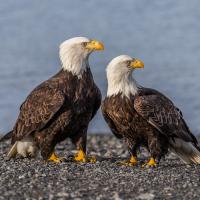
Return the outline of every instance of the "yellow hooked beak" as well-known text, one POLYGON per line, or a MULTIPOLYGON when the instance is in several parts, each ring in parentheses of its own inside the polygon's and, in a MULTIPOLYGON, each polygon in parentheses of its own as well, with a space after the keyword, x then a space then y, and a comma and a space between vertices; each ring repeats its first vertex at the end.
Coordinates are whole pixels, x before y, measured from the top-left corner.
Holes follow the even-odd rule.
POLYGON ((135 60, 131 62, 130 66, 135 69, 136 68, 144 68, 144 63, 138 59, 135 59, 135 60))
POLYGON ((99 41, 95 40, 91 40, 91 41, 87 43, 86 48, 90 50, 96 50, 96 51, 100 50, 104 50, 104 46, 103 43, 102 43, 99 41))

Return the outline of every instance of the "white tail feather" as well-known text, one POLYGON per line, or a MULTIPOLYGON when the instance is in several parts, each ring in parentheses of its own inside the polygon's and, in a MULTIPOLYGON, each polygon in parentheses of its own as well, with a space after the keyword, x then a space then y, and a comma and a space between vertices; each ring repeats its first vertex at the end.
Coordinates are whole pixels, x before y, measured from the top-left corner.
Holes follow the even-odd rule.
POLYGON ((13 145, 8 153, 7 157, 9 158, 7 159, 15 158, 17 154, 18 154, 23 157, 25 158, 26 157, 36 157, 37 155, 38 150, 35 144, 34 143, 33 138, 31 137, 27 137, 25 138, 20 141, 16 141, 14 145, 13 145))
POLYGON ((17 154, 17 142, 15 142, 15 143, 11 148, 7 155, 8 159, 15 158, 17 154))
POLYGON ((193 163, 200 164, 200 152, 191 142, 187 142, 177 138, 175 139, 170 141, 170 150, 181 158, 185 163, 189 164, 193 163))

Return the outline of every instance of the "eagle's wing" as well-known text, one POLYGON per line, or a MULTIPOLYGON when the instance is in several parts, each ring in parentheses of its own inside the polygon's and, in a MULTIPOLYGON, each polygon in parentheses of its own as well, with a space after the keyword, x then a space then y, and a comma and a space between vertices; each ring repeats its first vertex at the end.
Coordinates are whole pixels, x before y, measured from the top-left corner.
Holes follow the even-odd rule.
POLYGON ((101 100, 102 98, 101 93, 98 87, 95 85, 94 91, 96 95, 94 105, 91 119, 94 117, 98 110, 101 104, 101 100))
POLYGON ((177 137, 189 142, 189 141, 193 142, 197 142, 195 137, 193 136, 185 122, 182 115, 181 111, 173 105, 173 103, 166 97, 160 93, 155 90, 148 89, 144 89, 144 92, 140 92, 136 97, 134 101, 134 107, 138 114, 142 116, 145 119, 153 126, 163 134, 169 137, 177 137))
POLYGON ((56 88, 50 88, 48 85, 44 84, 32 91, 20 108, 20 113, 14 128, 12 139, 12 141, 19 140, 25 136, 35 131, 38 131, 44 128, 53 117, 59 110, 62 106, 64 102, 65 98, 61 91, 56 88))
POLYGON ((104 100, 101 105, 101 110, 104 118, 112 132, 116 137, 120 139, 124 137, 120 134, 118 132, 114 122, 113 121, 109 113, 109 105, 106 104, 106 100, 104 100))

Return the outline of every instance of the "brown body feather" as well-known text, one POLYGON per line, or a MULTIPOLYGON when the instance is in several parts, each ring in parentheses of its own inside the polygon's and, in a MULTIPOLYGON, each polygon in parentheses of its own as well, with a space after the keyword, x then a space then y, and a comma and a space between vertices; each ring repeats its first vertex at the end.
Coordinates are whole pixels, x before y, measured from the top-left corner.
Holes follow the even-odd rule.
POLYGON ((176 149, 176 139, 180 139, 186 143, 191 143, 194 147, 198 153, 197 141, 190 131, 183 118, 182 114, 179 109, 175 107, 171 101, 166 97, 157 91, 152 89, 144 88, 140 88, 135 96, 134 94, 129 98, 124 96, 120 93, 116 95, 114 95, 105 98, 101 106, 103 115, 106 121, 114 134, 119 138, 124 138, 128 145, 129 150, 135 157, 137 150, 140 146, 144 146, 151 152, 151 156, 159 160, 163 156, 168 152, 168 148, 176 149))
POLYGON ((90 121, 96 113, 101 103, 101 94, 94 82, 90 69, 87 67, 80 78, 70 72, 62 70, 54 76, 41 84, 32 91, 20 108, 20 113, 13 130, 12 139, 12 144, 23 139, 27 136, 33 136, 36 144, 41 150, 41 154, 45 160, 47 159, 53 151, 56 144, 68 137, 80 148, 82 148, 85 152, 86 146, 87 127, 90 121))

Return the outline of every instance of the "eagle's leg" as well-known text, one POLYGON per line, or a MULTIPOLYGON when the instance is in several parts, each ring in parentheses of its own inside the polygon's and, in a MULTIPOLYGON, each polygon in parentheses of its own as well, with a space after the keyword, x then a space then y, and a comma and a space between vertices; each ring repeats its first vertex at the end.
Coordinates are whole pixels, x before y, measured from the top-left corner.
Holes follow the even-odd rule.
POLYGON ((125 139, 125 143, 126 142, 128 146, 128 151, 130 152, 130 156, 131 154, 130 160, 117 163, 119 164, 117 165, 124 166, 133 166, 137 165, 138 161, 137 160, 137 147, 136 142, 132 141, 131 140, 131 143, 129 139, 125 139))
POLYGON ((157 136, 158 137, 154 136, 151 136, 148 141, 148 147, 150 151, 151 155, 151 156, 148 162, 143 165, 143 167, 156 167, 158 165, 161 158, 161 157, 167 153, 168 145, 168 144, 165 140, 165 138, 157 136))
POLYGON ((39 137, 42 136, 38 134, 37 138, 36 139, 38 143, 41 150, 41 155, 45 161, 50 162, 58 163, 62 162, 62 158, 60 158, 55 154, 54 149, 56 144, 54 140, 54 136, 53 134, 49 134, 48 137, 39 137))
POLYGON ((96 162, 96 158, 94 157, 87 157, 86 155, 86 151, 87 135, 87 129, 83 129, 79 134, 74 137, 71 138, 73 143, 76 145, 78 152, 74 157, 74 160, 80 162, 86 163, 86 162, 90 163, 94 163, 96 162))

